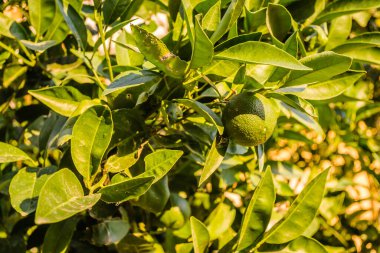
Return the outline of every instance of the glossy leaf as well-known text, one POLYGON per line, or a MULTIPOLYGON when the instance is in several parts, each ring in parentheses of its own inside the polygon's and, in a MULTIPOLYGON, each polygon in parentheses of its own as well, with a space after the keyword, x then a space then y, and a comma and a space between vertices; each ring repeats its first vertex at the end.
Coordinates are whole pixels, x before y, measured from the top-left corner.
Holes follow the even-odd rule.
POLYGON ((288 94, 293 94, 305 99, 312 100, 326 100, 337 96, 343 93, 347 89, 354 84, 357 80, 363 76, 363 73, 350 73, 352 74, 347 74, 341 77, 338 77, 334 79, 330 80, 309 85, 298 86, 294 86, 280 89, 277 91, 288 94))
POLYGON ((263 241, 274 244, 278 244, 285 243, 294 239, 301 235, 303 231, 307 228, 314 218, 324 195, 325 184, 329 170, 327 169, 315 177, 305 188, 294 201, 284 217, 271 228, 264 236, 263 241))
POLYGON ((118 242, 126 236, 130 228, 130 223, 126 220, 117 219, 114 219, 110 220, 106 220, 100 223, 93 226, 92 225, 93 238, 92 238, 96 245, 108 245, 113 244, 118 242))
POLYGON ((30 90, 29 93, 51 109, 59 114, 64 116, 69 117, 75 112, 80 104, 80 101, 91 99, 89 97, 84 95, 75 88, 70 86, 60 86, 58 87, 53 87, 44 89, 36 90, 30 90))
POLYGON ((43 34, 49 27, 54 18, 55 8, 55 1, 53 0, 28 0, 29 13, 30 21, 33 27, 35 28, 37 36, 39 36, 43 34))
POLYGON ((291 55, 276 47, 262 42, 249 41, 231 47, 215 55, 214 59, 219 59, 235 61, 243 63, 255 63, 271 65, 281 67, 288 69, 301 70, 310 70, 310 68, 306 67, 295 58, 291 55))
POLYGON ((243 9, 245 0, 232 0, 222 19, 215 30, 210 39, 213 44, 215 44, 225 33, 229 31, 233 24, 236 22, 240 15, 243 9))
POLYGON ((271 35, 280 41, 283 41, 288 33, 292 26, 292 20, 291 16, 289 12, 284 6, 276 4, 269 4, 267 9, 266 18, 267 26, 269 31, 271 35))
POLYGON ((206 252, 210 240, 208 231, 205 225, 200 221, 194 217, 190 217, 190 221, 192 234, 193 243, 194 253, 202 253, 206 252))
POLYGON ((292 71, 284 86, 291 86, 303 84, 307 84, 324 81, 328 80, 335 76, 343 73, 349 70, 352 62, 351 58, 331 52, 325 52, 309 56, 302 59, 299 61, 304 65, 313 69, 312 71, 292 71), (326 64, 327 61, 330 64, 326 64))
POLYGON ((152 34, 137 26, 131 26, 133 35, 136 41, 136 44, 140 51, 147 59, 155 65, 161 70, 165 72, 166 74, 175 78, 181 78, 184 76, 187 63, 179 58, 179 57, 170 52, 166 45, 160 40, 152 34))
POLYGON ((42 252, 47 253, 62 253, 67 252, 73 235, 75 231, 77 224, 79 220, 78 217, 73 217, 68 219, 67 219, 57 223, 50 225, 45 235, 42 250, 42 252))
POLYGON ((36 43, 34 42, 24 40, 20 40, 20 42, 26 46, 28 48, 35 51, 42 52, 46 50, 55 45, 56 45, 56 41, 52 40, 45 41, 36 43))
POLYGON ((82 114, 80 115, 73 128, 71 144, 71 155, 76 168, 81 175, 88 181, 93 173, 97 172, 103 157, 111 140, 113 128, 113 123, 111 113, 108 107, 99 105, 91 107, 82 114))
POLYGON ((257 241, 258 241, 264 232, 269 222, 271 216, 272 210, 275 200, 275 192, 271 168, 267 167, 265 172, 259 184, 255 189, 255 191, 245 212, 242 223, 239 233, 239 238, 237 244, 237 250, 242 250, 252 245, 257 241))
POLYGON ((101 199, 106 202, 109 203, 123 202, 140 196, 146 192, 153 183, 154 177, 140 177, 128 179, 121 180, 106 186, 99 191, 102 195, 101 199))
POLYGON ((346 53, 344 52, 354 51, 362 48, 375 47, 379 47, 380 45, 380 32, 373 32, 371 33, 364 33, 346 41, 346 42, 334 48, 333 51, 340 53, 346 53))
POLYGON ((47 179, 40 192, 37 207, 35 219, 35 223, 38 224, 55 223, 64 220, 90 208, 100 200, 100 194, 92 194, 85 196, 81 184, 73 172, 67 169, 62 169, 55 173, 47 179))
POLYGON ((214 113, 210 108, 203 104, 197 101, 188 99, 176 99, 175 101, 184 105, 192 109, 202 116, 203 117, 209 122, 213 124, 217 129, 220 135, 221 133, 222 135, 224 129, 223 124, 219 116, 214 113))
POLYGON ((200 180, 198 185, 200 186, 201 185, 218 169, 224 158, 225 152, 226 151, 224 148, 218 147, 218 138, 214 139, 214 140, 206 157, 205 163, 203 168, 200 180))
POLYGON ((23 216, 25 216, 35 211, 37 206, 37 202, 38 196, 42 187, 46 181, 50 174, 54 173, 57 170, 53 167, 49 168, 40 169, 34 168, 26 168, 19 170, 17 174, 13 177, 9 187, 9 195, 10 193, 12 207, 23 216))
POLYGON ((301 236, 296 239, 290 242, 286 249, 279 251, 280 252, 292 253, 293 252, 304 252, 323 253, 327 253, 328 251, 319 242, 312 238, 310 238, 303 236, 301 236))
POLYGON ((167 174, 169 171, 175 164, 183 154, 183 151, 177 150, 171 150, 161 149, 163 150, 158 150, 148 155, 144 158, 145 166, 145 171, 141 176, 145 177, 149 177, 153 176, 154 178, 153 183, 155 183, 167 174))
POLYGON ((370 48, 364 48, 353 50, 343 53, 345 55, 349 57, 351 57, 356 61, 371 64, 375 64, 380 65, 380 49, 377 47, 374 47, 370 48))
POLYGON ((125 12, 129 5, 131 1, 129 0, 109 0, 104 2, 102 12, 103 10, 104 22, 107 25, 111 24, 119 18, 125 12))
POLYGON ((259 41, 261 37, 262 33, 258 32, 254 32, 252 33, 239 35, 239 36, 229 39, 219 44, 215 47, 215 51, 222 51, 231 47, 238 44, 249 41, 259 41))
POLYGON ((205 33, 202 29, 200 22, 200 16, 196 16, 194 22, 194 37, 195 35, 190 67, 191 68, 197 68, 210 64, 212 60, 214 51, 213 45, 205 33))
POLYGON ((328 41, 326 45, 325 50, 330 50, 335 47, 345 42, 349 36, 351 32, 352 24, 352 17, 348 15, 346 16, 342 16, 332 20, 330 25, 328 37, 328 41))
POLYGON ((26 160, 32 160, 25 152, 18 148, 12 145, 6 143, 0 142, 0 163, 6 163, 19 161, 26 160))
POLYGON ((221 2, 222 1, 218 0, 207 12, 204 16, 202 20, 202 28, 207 31, 214 31, 216 30, 219 23, 220 23, 221 15, 220 11, 221 7, 221 2))
POLYGON ((316 25, 344 15, 350 14, 364 10, 380 7, 380 5, 379 1, 375 0, 338 0, 334 2, 333 2, 326 6, 326 8, 320 13, 315 21, 316 25))
MULTIPOLYGON (((120 46, 120 44, 116 44, 115 48, 116 52, 116 56, 117 62, 119 65, 130 66, 137 66, 142 65, 142 64, 144 60, 144 56, 141 54, 133 51, 133 50, 120 46)), ((117 40, 120 43, 129 44, 135 46, 134 40, 132 36, 130 34, 123 30, 120 34, 117 40)))
POLYGON ((226 203, 222 202, 213 210, 206 220, 205 223, 209 232, 210 238, 210 240, 214 240, 216 239, 229 229, 234 221, 236 214, 236 209, 232 206, 226 203))

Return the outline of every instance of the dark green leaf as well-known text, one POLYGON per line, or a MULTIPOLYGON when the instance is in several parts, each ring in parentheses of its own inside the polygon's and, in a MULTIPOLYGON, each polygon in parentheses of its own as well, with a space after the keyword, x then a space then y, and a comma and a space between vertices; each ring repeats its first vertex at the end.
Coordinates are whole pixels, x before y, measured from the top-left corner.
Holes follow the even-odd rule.
POLYGON ((103 10, 104 22, 107 25, 111 24, 119 18, 124 12, 128 7, 131 1, 129 0, 108 0, 104 2, 102 12, 103 10))
POLYGON ((292 18, 289 12, 288 11, 284 6, 276 4, 269 4, 267 9, 266 18, 267 25, 268 29, 272 36, 279 40, 279 41, 283 41, 288 33, 292 26, 292 18))

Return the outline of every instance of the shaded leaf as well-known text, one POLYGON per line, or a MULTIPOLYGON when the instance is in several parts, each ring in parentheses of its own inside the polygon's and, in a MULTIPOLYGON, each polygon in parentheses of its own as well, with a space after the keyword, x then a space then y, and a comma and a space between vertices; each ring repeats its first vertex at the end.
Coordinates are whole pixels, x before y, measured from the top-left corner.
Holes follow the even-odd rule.
POLYGON ((280 41, 283 41, 288 33, 292 26, 292 18, 289 12, 284 6, 276 4, 269 4, 267 10, 266 17, 266 21, 268 29, 271 35, 280 41))
POLYGON ((126 236, 130 228, 130 225, 128 221, 119 219, 113 219, 111 220, 106 220, 100 223, 93 226, 92 227, 93 236, 92 238, 95 244, 98 245, 108 245, 119 242, 122 239, 126 236))
POLYGON ((104 16, 104 20, 103 20, 106 25, 112 24, 115 21, 125 12, 129 5, 131 1, 132 0, 108 0, 104 2, 102 11, 104 16))

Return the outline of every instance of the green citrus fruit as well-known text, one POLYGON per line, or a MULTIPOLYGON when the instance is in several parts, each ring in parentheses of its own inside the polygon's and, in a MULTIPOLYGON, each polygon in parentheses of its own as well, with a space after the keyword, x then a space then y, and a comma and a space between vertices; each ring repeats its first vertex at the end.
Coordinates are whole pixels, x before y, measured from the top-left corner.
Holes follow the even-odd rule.
POLYGON ((276 125, 278 116, 278 110, 271 100, 259 94, 255 94, 251 92, 244 92, 233 97, 227 104, 223 112, 223 122, 227 136, 236 143, 245 146, 256 146, 267 141, 272 134, 276 125))

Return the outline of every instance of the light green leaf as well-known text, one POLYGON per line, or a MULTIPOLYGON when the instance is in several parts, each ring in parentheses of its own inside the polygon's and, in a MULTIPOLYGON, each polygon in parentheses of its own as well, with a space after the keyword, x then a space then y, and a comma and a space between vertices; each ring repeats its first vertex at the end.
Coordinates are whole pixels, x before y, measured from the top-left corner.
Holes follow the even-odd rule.
MULTIPOLYGON (((107 39, 109 38, 117 32, 118 32, 124 27, 131 22, 137 20, 135 19, 130 19, 132 20, 127 20, 120 22, 116 22, 114 26, 110 27, 110 28, 105 34, 105 39, 107 39)), ((102 44, 102 40, 100 36, 96 41, 94 45, 94 51, 95 53, 102 44)), ((124 32, 124 30, 121 31, 124 32)))
POLYGON ((158 150, 148 155, 144 158, 145 166, 145 172, 138 176, 146 177, 150 177, 153 176, 154 178, 153 183, 155 183, 167 174, 169 171, 183 154, 183 151, 178 150, 174 150, 162 149, 163 150, 158 150))
POLYGON ((216 30, 219 23, 220 23, 221 15, 220 11, 221 7, 221 2, 222 1, 218 0, 207 12, 202 20, 202 28, 207 31, 214 31, 216 30))
POLYGON ((18 148, 12 145, 2 142, 0 142, 0 163, 6 163, 19 161, 26 160, 32 160, 25 152, 18 148))
POLYGON ((132 0, 108 0, 103 3, 103 7, 102 11, 104 16, 104 20, 103 20, 106 25, 112 24, 115 21, 126 11, 131 1, 132 0))
POLYGON ((236 210, 233 206, 226 203, 222 202, 213 210, 206 220, 205 223, 209 232, 210 237, 210 241, 214 240, 218 238, 231 227, 235 219, 236 214, 236 210))
POLYGON ((341 16, 350 14, 364 10, 380 7, 380 2, 377 0, 338 0, 333 2, 332 2, 328 5, 326 7, 318 16, 314 23, 319 24, 341 16))
POLYGON ((87 44, 87 30, 84 21, 78 12, 69 2, 67 6, 64 4, 62 0, 56 0, 56 2, 66 22, 77 41, 82 50, 85 51, 87 44))
POLYGON ((55 223, 69 218, 80 212, 87 210, 97 203, 100 198, 100 194, 93 194, 85 196, 81 184, 73 172, 67 169, 62 169, 55 173, 47 179, 40 192, 37 207, 35 219, 35 223, 38 224, 55 223))
POLYGON ((73 128, 71 144, 71 153, 73 161, 77 170, 86 180, 90 179, 91 175, 97 171, 104 155, 111 140, 113 128, 113 123, 110 109, 105 106, 98 105, 89 108, 84 113, 80 115, 73 128))
POLYGON ((30 21, 32 25, 36 31, 37 37, 41 35, 48 29, 52 22, 54 18, 55 10, 55 1, 53 0, 28 0, 29 13, 30 21))
POLYGON ((278 252, 281 253, 281 252, 288 253, 299 253, 303 252, 322 253, 328 253, 328 251, 324 248, 322 244, 320 244, 317 240, 303 236, 301 236, 296 239, 290 242, 290 244, 286 247, 287 248, 278 252))
POLYGON ((345 42, 349 36, 351 32, 352 24, 352 17, 349 15, 345 15, 347 16, 342 16, 332 20, 329 28, 328 41, 326 45, 325 50, 330 50, 335 47, 345 42))
POLYGON ((371 47, 373 48, 364 48, 353 50, 343 53, 343 55, 345 55, 349 57, 352 57, 354 60, 355 61, 361 62, 369 64, 375 64, 380 65, 380 48, 376 47, 371 47))
POLYGON ((140 196, 146 192, 150 187, 153 183, 154 177, 136 177, 138 178, 124 179, 106 186, 99 191, 102 195, 101 199, 106 202, 109 203, 123 202, 140 196))
POLYGON ((72 218, 50 225, 45 235, 42 250, 43 253, 63 253, 67 252, 69 246, 77 224, 79 220, 78 217, 72 217, 72 218))
POLYGON ((380 102, 375 102, 377 103, 372 103, 364 106, 358 109, 358 110, 356 113, 356 121, 358 121, 369 118, 374 115, 378 113, 380 113, 380 102))
POLYGON ((141 65, 144 61, 144 57, 143 55, 132 50, 124 47, 120 45, 121 44, 128 44, 134 46, 135 46, 134 40, 132 36, 128 33, 126 31, 122 30, 122 31, 116 40, 120 43, 115 45, 116 54, 116 58, 118 65, 131 66, 137 66, 141 65))
POLYGON ((27 36, 26 32, 22 25, 21 25, 12 19, 0 12, 0 34, 9 38, 25 39, 27 36))
POLYGON ((53 167, 41 169, 35 168, 26 168, 19 170, 17 174, 13 177, 9 187, 9 195, 10 193, 12 207, 23 216, 25 216, 35 211, 37 204, 37 199, 41 189, 50 174, 54 173, 57 170, 53 167))
POLYGON ((299 61, 303 64, 313 69, 312 71, 292 71, 284 86, 293 86, 297 85, 314 83, 328 80, 335 76, 343 73, 349 70, 349 69, 353 60, 349 57, 337 54, 333 52, 326 51, 321 53, 312 55, 304 58, 299 61), (330 64, 326 64, 327 61, 330 64))
POLYGON ((140 51, 147 59, 161 70, 165 72, 166 74, 175 78, 183 78, 184 74, 187 67, 187 63, 179 58, 179 57, 170 52, 166 45, 160 40, 152 34, 137 26, 131 25, 132 33, 135 39, 136 44, 140 51))
POLYGON ((232 0, 222 19, 218 25, 215 31, 212 35, 210 39, 213 44, 215 44, 225 33, 229 31, 233 24, 236 22, 240 15, 243 9, 245 0, 232 0))
POLYGON ((3 81, 2 86, 5 88, 11 87, 14 89, 20 89, 25 86, 26 78, 26 74, 28 69, 29 68, 24 66, 12 64, 10 65, 6 65, 4 69, 3 76, 3 81))
POLYGON ((222 51, 231 47, 238 44, 249 41, 259 41, 261 38, 262 33, 260 32, 252 32, 254 33, 243 34, 225 41, 219 44, 215 47, 215 51, 222 51))
POLYGON ((248 207, 245 212, 242 223, 239 233, 239 238, 237 244, 237 250, 239 251, 244 249, 254 244, 262 235, 265 231, 270 219, 276 195, 275 194, 273 179, 270 166, 268 166, 259 184, 256 188, 248 207))
POLYGON ((271 35, 280 41, 283 41, 288 33, 292 26, 292 19, 291 15, 287 9, 284 6, 276 4, 269 4, 267 10, 266 17, 266 21, 268 29, 271 35))
POLYGON ((369 33, 364 33, 346 41, 346 42, 334 48, 333 51, 334 51, 338 53, 343 53, 363 48, 374 47, 379 47, 380 45, 380 32, 373 32, 369 33))
POLYGON ((54 111, 64 116, 69 117, 75 112, 80 104, 80 101, 87 100, 91 99, 89 97, 84 95, 75 88, 70 86, 57 86, 59 87, 54 87, 43 89, 35 90, 31 90, 27 92, 40 101, 54 111))
POLYGON ((336 97, 341 94, 351 86, 358 80, 363 76, 363 73, 349 73, 337 78, 326 81, 313 84, 309 85, 295 86, 283 88, 276 91, 287 94, 292 94, 308 100, 325 100, 336 97))
POLYGON ((223 124, 219 116, 214 113, 210 108, 203 104, 197 101, 188 99, 177 99, 173 100, 188 107, 192 109, 202 116, 203 117, 209 122, 213 124, 217 129, 220 135, 221 133, 222 135, 224 129, 223 124))
POLYGON ((308 227, 315 217, 324 195, 324 190, 326 181, 329 170, 327 169, 319 174, 311 181, 294 201, 285 216, 270 229, 264 236, 262 241, 273 244, 280 244, 285 243, 294 239, 301 235, 306 228, 308 227))
POLYGON ((263 42, 249 41, 231 47, 219 53, 214 56, 215 59, 219 59, 235 61, 243 63, 255 63, 271 65, 281 67, 288 69, 301 70, 310 70, 310 68, 305 66, 301 63, 295 58, 291 55, 280 49, 272 45, 263 42))
POLYGON ((194 35, 195 35, 193 47, 192 56, 190 64, 190 68, 197 68, 210 64, 212 60, 214 52, 214 48, 212 43, 207 36, 203 30, 200 24, 200 17, 198 14, 195 18, 195 22, 194 35))
POLYGON ((107 171, 111 173, 116 173, 127 170, 128 169, 135 164, 138 160, 138 152, 136 151, 129 154, 124 155, 120 156, 117 154, 110 156, 107 160, 104 166, 106 170, 107 171))
POLYGON ((225 153, 226 151, 224 148, 218 147, 217 140, 219 138, 215 138, 209 151, 208 152, 202 172, 200 180, 198 185, 200 186, 201 185, 214 173, 216 169, 218 169, 224 158, 225 153))
POLYGON ((42 52, 55 45, 56 45, 56 41, 52 40, 50 40, 39 42, 38 43, 30 41, 24 40, 20 40, 20 42, 28 48, 35 51, 42 52))
POLYGON ((190 219, 191 228, 193 243, 194 253, 203 253, 207 250, 210 239, 208 231, 205 225, 200 221, 194 217, 192 216, 190 219))

